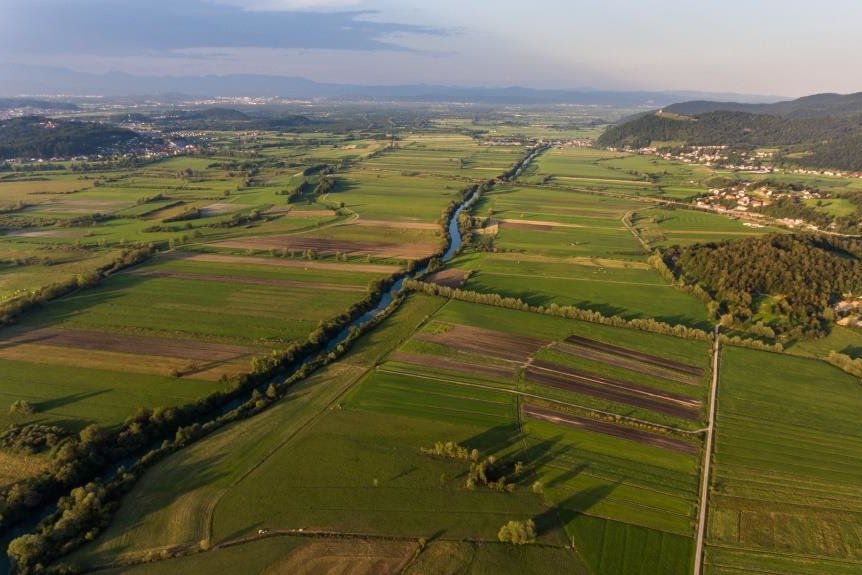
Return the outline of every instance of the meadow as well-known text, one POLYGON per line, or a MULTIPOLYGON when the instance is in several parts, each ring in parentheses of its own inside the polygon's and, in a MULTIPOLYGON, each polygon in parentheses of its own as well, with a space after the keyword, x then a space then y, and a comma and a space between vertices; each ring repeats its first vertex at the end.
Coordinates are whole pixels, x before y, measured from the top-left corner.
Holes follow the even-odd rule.
POLYGON ((862 435, 854 418, 861 406, 858 380, 820 361, 727 347, 722 356, 713 488, 710 496, 706 564, 708 573, 760 573, 765 567, 773 572, 793 574, 856 573, 862 566, 862 461, 859 457, 862 435))
POLYGON ((622 220, 645 206, 639 201, 546 187, 545 186, 498 186, 484 196, 473 213, 484 219, 472 242, 478 246, 485 246, 482 251, 461 257, 454 265, 471 273, 464 285, 465 289, 519 298, 533 305, 572 305, 626 318, 651 317, 672 324, 681 324, 708 329, 710 325, 704 305, 693 296, 675 289, 656 271, 647 264, 647 252, 622 220))
POLYGON ((765 226, 757 227, 746 226, 743 221, 719 214, 702 211, 656 207, 637 211, 631 221, 643 238, 653 246, 664 247, 709 242, 717 242, 744 237, 749 237, 781 231, 777 228, 765 226))

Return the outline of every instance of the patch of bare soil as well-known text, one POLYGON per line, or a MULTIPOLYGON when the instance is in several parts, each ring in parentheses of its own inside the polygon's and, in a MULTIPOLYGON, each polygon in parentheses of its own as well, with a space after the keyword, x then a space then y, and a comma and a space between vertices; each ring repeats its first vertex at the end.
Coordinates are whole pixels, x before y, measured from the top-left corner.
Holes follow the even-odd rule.
POLYGON ((506 225, 511 227, 514 226, 536 226, 542 228, 553 227, 576 228, 580 228, 584 227, 583 225, 566 223, 555 221, 537 220, 515 219, 503 219, 502 222, 506 225))
POLYGON ((401 572, 415 554, 416 543, 409 541, 377 541, 357 539, 342 540, 330 538, 314 540, 290 553, 283 559, 265 569, 261 575, 293 575, 297 574, 318 575, 394 575, 401 572))
POLYGON ((411 230, 423 230, 438 231, 442 228, 438 223, 407 221, 383 220, 373 220, 361 218, 355 221, 355 225, 362 226, 387 228, 411 230))
POLYGON ((215 203, 202 207, 200 211, 204 217, 218 215, 222 215, 243 209, 250 208, 251 205, 227 203, 215 203))
POLYGON ((637 384, 584 372, 549 362, 535 360, 527 367, 526 374, 528 380, 539 384, 593 396, 612 401, 643 408, 688 420, 695 421, 700 419, 700 401, 676 394, 651 388, 637 384))
POLYGON ((458 361, 450 358, 438 356, 405 352, 396 352, 389 356, 390 360, 413 365, 445 369, 486 376, 496 378, 511 379, 513 375, 514 371, 513 367, 482 365, 458 361))
POLYGON ((0 349, 26 344, 35 344, 66 347, 84 350, 94 350, 181 358, 205 361, 225 361, 247 356, 256 352, 255 348, 233 345, 205 342, 194 340, 166 339, 154 337, 108 332, 70 329, 42 328, 24 332, 3 340, 0 349))
POLYGON ((704 378, 693 375, 675 371, 661 367, 643 363, 637 360, 609 353, 603 352, 590 348, 556 342, 551 346, 557 351, 567 355, 599 362, 631 371, 668 380, 693 386, 701 386, 704 378))
POLYGON ((433 274, 425 280, 428 282, 443 286, 453 288, 459 288, 464 282, 466 278, 466 272, 462 270, 452 268, 440 271, 433 274))
POLYGON ((520 336, 509 333, 459 325, 454 325, 447 332, 435 334, 429 333, 418 334, 417 339, 429 341, 451 347, 457 350, 477 352, 487 356, 519 363, 525 363, 537 350, 546 345, 547 341, 525 336, 520 336))

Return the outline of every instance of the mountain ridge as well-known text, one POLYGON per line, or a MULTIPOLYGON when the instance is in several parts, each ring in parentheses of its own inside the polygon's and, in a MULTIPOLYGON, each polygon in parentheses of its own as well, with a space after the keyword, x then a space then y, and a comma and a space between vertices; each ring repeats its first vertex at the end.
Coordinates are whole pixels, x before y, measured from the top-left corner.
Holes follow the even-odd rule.
POLYGON ((278 97, 302 99, 327 99, 420 102, 440 101, 500 104, 566 104, 628 106, 661 106, 692 97, 737 97, 753 102, 775 101, 776 97, 738 94, 713 94, 682 91, 606 90, 580 89, 543 89, 517 86, 497 87, 432 85, 428 84, 386 85, 366 85, 322 83, 301 77, 248 74, 185 76, 138 76, 121 72, 98 74, 77 72, 70 69, 0 63, 0 95, 49 94, 120 96, 180 93, 194 96, 253 97, 278 97))

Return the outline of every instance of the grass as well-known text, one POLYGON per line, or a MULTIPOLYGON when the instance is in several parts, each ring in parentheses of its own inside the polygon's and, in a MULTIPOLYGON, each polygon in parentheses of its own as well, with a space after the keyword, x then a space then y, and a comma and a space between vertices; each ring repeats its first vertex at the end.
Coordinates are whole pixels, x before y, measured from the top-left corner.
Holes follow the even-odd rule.
POLYGON ((498 293, 503 296, 518 298, 534 306, 551 304, 570 305, 600 312, 607 316, 618 315, 627 319, 651 317, 670 324, 683 324, 708 330, 710 325, 704 306, 696 299, 670 286, 654 269, 611 267, 565 263, 504 259, 491 254, 462 259, 457 266, 474 271, 462 288, 473 291, 498 293))
POLYGON ((208 531, 208 516, 223 489, 229 489, 285 442, 307 426, 334 400, 384 354, 398 344, 430 313, 441 305, 434 297, 413 296, 397 312, 366 337, 361 339, 339 363, 327 368, 298 384, 289 397, 261 415, 229 426, 158 464, 149 471, 125 500, 107 532, 95 542, 73 555, 72 560, 88 565, 109 562, 125 557, 141 555, 149 550, 172 546, 196 544, 208 531))
POLYGON ((255 540, 244 544, 162 562, 105 570, 108 575, 146 575, 162 573, 167 569, 192 575, 220 572, 334 573, 349 572, 395 572, 403 568, 407 575, 459 572, 468 575, 502 575, 541 574, 551 572, 588 573, 572 551, 560 548, 531 546, 519 547, 498 543, 478 544, 456 541, 433 541, 420 550, 417 541, 391 541, 367 539, 321 540, 302 537, 279 536, 255 540))
POLYGON ((702 242, 712 242, 759 235, 779 231, 773 227, 754 228, 746 227, 742 221, 714 213, 691 210, 660 208, 655 207, 639 210, 633 219, 635 226, 651 245, 657 247, 666 247, 674 245, 686 245, 702 242))
MULTIPOLYGON (((545 187, 499 187, 484 197, 473 213, 483 217, 490 214, 499 231, 493 238, 493 247, 499 254, 478 253, 459 259, 456 266, 474 272, 466 284, 466 289, 520 298, 533 305, 572 305, 631 319, 649 317, 673 324, 678 323, 708 329, 710 324, 704 305, 692 295, 677 290, 646 264, 647 254, 621 220, 628 214, 644 205, 631 200, 545 187)), ((541 163, 546 156, 558 150, 551 150, 537 160, 541 163)))
MULTIPOLYGON (((105 535, 70 558, 87 566, 138 556, 150 550, 195 544, 209 535, 213 544, 255 535, 259 529, 313 529, 426 538, 439 537, 417 559, 413 569, 476 560, 474 573, 483 573, 502 562, 538 572, 541 566, 564 565, 577 570, 579 558, 561 548, 574 536, 582 559, 599 555, 582 528, 584 513, 598 522, 629 522, 635 535, 626 552, 630 563, 638 553, 678 573, 664 553, 675 552, 675 537, 687 542, 697 465, 695 458, 597 434, 530 420, 520 425, 516 399, 511 394, 371 370, 391 349, 404 348, 415 328, 469 317, 471 324, 490 325, 536 336, 567 335, 574 329, 620 343, 639 341, 644 350, 655 347, 652 335, 455 302, 414 294, 398 312, 356 345, 343 359, 297 386, 290 397, 265 413, 221 431, 153 467, 127 498, 105 535), (510 461, 522 459, 531 467, 514 494, 464 489, 466 463, 423 456, 417 449, 440 440, 454 440, 510 461), (507 520, 537 517, 545 546, 516 552, 492 543, 478 547, 447 542, 466 537, 495 542, 497 529, 507 520), (536 479, 546 483, 545 495, 539 497, 527 488, 536 479), (433 545, 453 545, 444 554, 433 545), (267 505, 258 504, 265 490, 267 505), (357 386, 351 383, 366 373, 357 386)), ((674 357, 700 355, 702 344, 680 340, 674 357)), ((177 561, 210 564, 226 552, 221 550, 177 561)), ((257 542, 232 548, 239 554, 253 553, 257 542)))
POLYGON ((3 374, 3 386, 0 395, 0 428, 4 429, 12 423, 31 423, 58 424, 74 429, 79 429, 91 423, 109 425, 118 424, 140 407, 170 406, 186 403, 213 392, 219 386, 211 382, 143 374, 129 373, 120 366, 113 370, 78 367, 71 369, 67 363, 56 365, 40 362, 38 357, 25 361, 0 360, 0 370, 3 374), (9 415, 9 406, 18 399, 30 400, 37 412, 31 416, 9 415))
POLYGON ((10 340, 0 351, 7 382, 2 394, 2 413, 18 398, 36 402, 39 414, 30 420, 79 426, 90 421, 111 425, 123 420, 139 406, 176 405, 213 391, 214 383, 220 376, 248 371, 251 356, 305 340, 318 324, 365 297, 368 282, 385 274, 332 268, 271 266, 244 258, 241 263, 217 263, 184 258, 166 258, 137 268, 135 272, 115 275, 101 285, 61 299, 26 317, 19 325, 2 330, 10 340), (125 337, 153 338, 169 347, 150 350, 147 343, 121 349, 83 342, 80 337, 105 333, 125 337), (210 343, 233 345, 230 356, 202 359, 201 352, 210 343), (72 334, 74 342, 54 344, 45 334, 72 334), (178 372, 185 374, 181 380, 170 376, 178 372))
POLYGON ((855 358, 862 356, 862 332, 857 328, 834 325, 827 336, 819 338, 801 339, 796 341, 788 349, 789 353, 806 357, 826 358, 830 351, 836 351, 855 358))
POLYGON ((709 573, 754 573, 766 565, 784 573, 849 573, 862 567, 862 488, 862 461, 859 457, 862 435, 853 415, 862 407, 858 380, 820 361, 728 347, 723 353, 718 412, 714 479, 710 507, 707 562, 709 573))
POLYGON ((456 323, 551 340, 561 340, 571 335, 578 335, 706 368, 709 361, 709 342, 683 339, 633 330, 571 320, 549 316, 452 300, 434 317, 438 321, 456 323))

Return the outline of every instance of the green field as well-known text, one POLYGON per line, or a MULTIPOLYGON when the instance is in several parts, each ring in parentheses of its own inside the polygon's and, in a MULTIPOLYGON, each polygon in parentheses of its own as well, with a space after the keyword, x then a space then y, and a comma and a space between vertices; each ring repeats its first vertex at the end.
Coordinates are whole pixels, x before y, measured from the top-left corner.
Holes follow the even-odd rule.
POLYGON ((482 225, 487 230, 475 235, 473 242, 480 246, 490 243, 492 252, 483 251, 459 259, 454 265, 473 272, 464 287, 470 290, 495 293, 524 300, 532 305, 570 305, 628 318, 649 317, 673 324, 683 324, 708 329, 709 323, 704 305, 693 296, 675 289, 646 263, 647 254, 621 219, 643 206, 639 202, 594 194, 540 187, 500 187, 484 196, 474 213, 489 219, 482 225))
POLYGON ((855 414, 862 408, 857 380, 822 362, 742 349, 726 348, 722 355, 714 481, 710 501, 706 564, 708 573, 761 573, 765 567, 772 572, 795 574, 856 573, 862 566, 862 461, 859 457, 862 438, 855 414))
POLYGON ((37 412, 31 416, 15 416, 15 422, 64 423, 78 428, 88 423, 117 424, 141 406, 178 405, 215 391, 219 377, 248 371, 251 358, 305 339, 321 322, 365 297, 367 283, 387 274, 364 273, 351 264, 343 272, 335 262, 322 269, 283 265, 292 263, 243 257, 241 263, 200 261, 194 256, 166 258, 115 276, 99 286, 54 302, 17 324, 0 330, 6 340, 0 354, 7 380, 3 391, 0 418, 9 423, 8 405, 21 398, 33 402, 37 412), (318 296, 321 288, 329 290, 325 299, 318 296))

